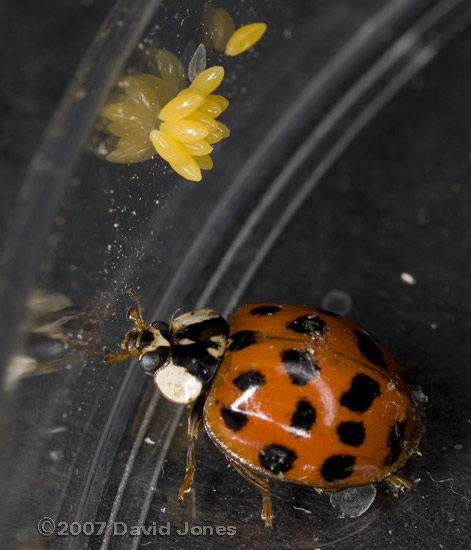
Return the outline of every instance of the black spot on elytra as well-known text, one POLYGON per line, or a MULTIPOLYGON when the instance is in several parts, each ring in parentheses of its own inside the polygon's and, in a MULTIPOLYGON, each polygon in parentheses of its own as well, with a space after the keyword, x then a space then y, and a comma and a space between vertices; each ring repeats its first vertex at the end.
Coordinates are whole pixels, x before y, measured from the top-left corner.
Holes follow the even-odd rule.
POLYGON ((371 337, 360 330, 356 329, 353 331, 358 340, 358 347, 363 356, 369 361, 374 364, 382 368, 387 368, 381 348, 378 345, 371 337))
POLYGON ((223 420, 228 428, 234 431, 238 431, 242 429, 246 425, 248 421, 248 416, 241 411, 237 411, 232 409, 228 407, 224 407, 220 409, 223 420))
POLYGON ((265 383, 265 378, 263 374, 259 371, 252 369, 241 374, 233 380, 234 385, 240 389, 241 391, 245 391, 253 387, 259 387, 265 383))
POLYGON ((314 362, 312 354, 308 350, 291 349, 281 351, 281 359, 292 383, 299 386, 302 386, 306 384, 311 380, 319 376, 320 369, 314 362))
POLYGON ((301 316, 286 325, 289 330, 292 330, 298 333, 313 335, 319 336, 323 334, 325 330, 326 323, 321 318, 314 314, 306 314, 308 315, 301 316))
POLYGON ((282 308, 281 306, 273 305, 263 305, 265 306, 260 306, 252 309, 250 312, 251 315, 257 315, 264 316, 271 315, 281 310, 282 308))
POLYGON ((355 463, 355 457, 350 455, 333 455, 324 461, 320 471, 324 481, 333 482, 345 479, 352 474, 355 463))
POLYGON ((257 333, 254 331, 247 330, 245 331, 240 331, 230 336, 230 343, 226 350, 230 351, 235 352, 245 348, 256 343, 257 341, 257 333))
POLYGON ((306 400, 299 400, 296 409, 293 414, 291 419, 290 426, 295 429, 302 430, 308 433, 314 424, 316 420, 316 409, 312 406, 310 402, 306 400))
POLYGON ((407 423, 403 420, 396 422, 394 426, 391 429, 388 441, 388 446, 390 450, 385 460, 385 464, 388 466, 392 465, 396 462, 399 457, 401 453, 403 448, 406 424, 407 423))
POLYGON ((372 404, 373 400, 381 394, 378 382, 371 378, 369 375, 359 374, 352 379, 349 390, 341 395, 340 404, 355 412, 364 412, 369 409, 372 404))
POLYGON ((272 444, 264 447, 259 453, 259 459, 261 466, 276 475, 280 473, 284 473, 292 469, 294 462, 297 458, 297 454, 292 450, 280 445, 272 444))
POLYGON ((364 442, 365 436, 365 430, 364 426, 362 422, 346 421, 348 422, 343 422, 338 425, 337 430, 338 435, 341 442, 348 445, 356 447, 360 446, 364 442))

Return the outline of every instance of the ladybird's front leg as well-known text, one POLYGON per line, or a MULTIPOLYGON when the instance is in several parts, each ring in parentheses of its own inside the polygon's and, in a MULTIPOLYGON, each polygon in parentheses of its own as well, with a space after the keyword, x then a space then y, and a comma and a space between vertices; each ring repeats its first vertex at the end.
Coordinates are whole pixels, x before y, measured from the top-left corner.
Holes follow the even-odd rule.
POLYGON ((103 361, 109 363, 115 363, 122 362, 128 359, 130 355, 130 351, 119 352, 121 351, 115 351, 105 347, 104 350, 106 354, 103 358, 103 361))
POLYGON ((190 413, 188 425, 188 444, 186 466, 186 474, 183 482, 180 488, 179 493, 178 500, 183 501, 185 493, 190 492, 196 466, 195 453, 195 444, 202 427, 203 423, 204 406, 206 399, 206 392, 204 392, 196 401, 190 413))
POLYGON ((272 527, 272 521, 273 517, 270 493, 270 487, 268 481, 264 478, 255 473, 249 469, 229 459, 230 462, 237 471, 244 477, 256 486, 263 494, 263 500, 261 517, 265 522, 265 527, 272 527))

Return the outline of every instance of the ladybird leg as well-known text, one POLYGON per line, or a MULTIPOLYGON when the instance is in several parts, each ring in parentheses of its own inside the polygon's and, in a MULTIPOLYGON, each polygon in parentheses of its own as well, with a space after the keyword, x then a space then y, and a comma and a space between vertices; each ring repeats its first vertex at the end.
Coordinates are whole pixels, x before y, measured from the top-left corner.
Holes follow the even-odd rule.
POLYGON ((413 485, 408 481, 400 477, 393 474, 391 474, 385 479, 388 481, 397 489, 402 491, 411 489, 413 485))
POLYGON ((273 517, 270 493, 270 487, 268 481, 245 467, 235 462, 229 458, 229 460, 233 467, 244 477, 255 485, 263 494, 263 501, 261 518, 265 521, 265 527, 272 527, 272 521, 273 517))
POLYGON ((183 482, 180 488, 179 493, 178 500, 183 501, 185 493, 190 491, 196 466, 195 453, 195 444, 202 427, 203 423, 204 406, 206 399, 206 392, 204 392, 196 401, 190 413, 188 424, 188 444, 186 466, 186 474, 183 482))

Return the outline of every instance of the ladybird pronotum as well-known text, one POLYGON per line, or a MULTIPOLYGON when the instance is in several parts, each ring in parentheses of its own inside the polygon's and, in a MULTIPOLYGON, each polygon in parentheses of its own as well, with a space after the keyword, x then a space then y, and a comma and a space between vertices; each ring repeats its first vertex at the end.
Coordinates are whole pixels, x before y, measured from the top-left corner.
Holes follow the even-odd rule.
POLYGON ((266 526, 272 526, 272 514, 269 479, 308 484, 320 492, 365 485, 386 479, 397 487, 410 488, 411 484, 394 474, 417 450, 421 435, 419 412, 410 387, 396 361, 369 333, 351 321, 328 311, 304 306, 273 303, 251 304, 240 309, 226 321, 212 309, 192 311, 171 319, 168 324, 159 321, 149 324, 144 321, 140 304, 134 292, 129 291, 137 306, 129 308, 127 318, 135 323, 121 344, 122 352, 107 351, 106 362, 120 362, 134 355, 164 397, 180 405, 195 402, 189 418, 189 443, 186 475, 179 493, 180 501, 190 489, 195 469, 195 442, 203 425, 208 435, 237 471, 254 484, 263 494, 262 515, 266 526))

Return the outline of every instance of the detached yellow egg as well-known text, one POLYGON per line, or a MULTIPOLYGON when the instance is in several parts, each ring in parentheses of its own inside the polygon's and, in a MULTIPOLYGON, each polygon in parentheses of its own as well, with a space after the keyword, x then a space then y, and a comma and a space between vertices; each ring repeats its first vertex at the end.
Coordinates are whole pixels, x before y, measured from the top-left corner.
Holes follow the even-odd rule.
POLYGON ((244 52, 254 45, 255 43, 259 41, 265 32, 267 27, 265 23, 253 23, 239 28, 229 39, 226 45, 225 54, 229 56, 235 56, 244 52))

